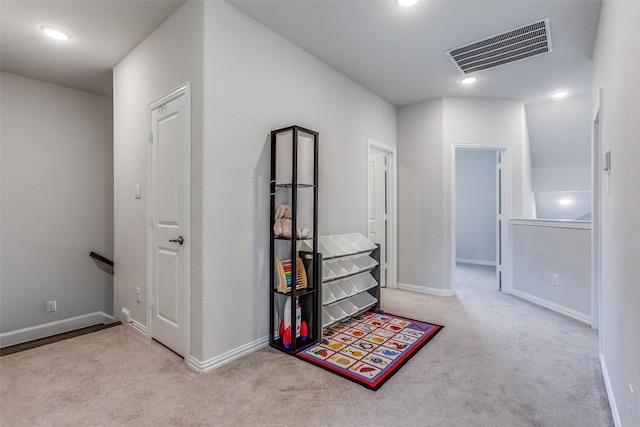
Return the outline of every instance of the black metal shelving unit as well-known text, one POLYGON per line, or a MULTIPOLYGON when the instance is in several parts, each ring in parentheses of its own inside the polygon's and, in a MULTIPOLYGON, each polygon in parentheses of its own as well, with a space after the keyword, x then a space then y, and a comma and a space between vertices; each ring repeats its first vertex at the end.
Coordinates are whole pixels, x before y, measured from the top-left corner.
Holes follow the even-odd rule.
POLYGON ((270 227, 270 316, 269 345, 288 354, 294 354, 318 342, 322 335, 321 303, 322 299, 321 291, 319 255, 317 250, 318 222, 318 133, 297 125, 271 131, 270 227), (298 322, 296 315, 296 300, 301 304, 301 321, 308 323, 308 335, 305 340, 301 337, 291 340, 289 348, 285 346, 284 338, 280 336, 279 325, 284 319, 284 303, 290 298, 290 338, 296 337, 298 322), (273 228, 275 221, 275 208, 280 203, 288 204, 291 208, 291 237, 276 236, 273 228), (303 256, 298 252, 301 241, 306 241, 313 249, 311 256, 304 256, 303 263, 307 279, 307 288, 297 290, 298 266, 296 259, 303 256), (289 261, 291 270, 291 289, 285 292, 278 291, 278 275, 276 265, 276 261, 289 261), (310 229, 309 235, 303 238, 297 235, 297 229, 305 221, 303 225, 310 229), (302 168, 305 176, 299 176, 302 168), (301 207, 301 201, 307 204, 301 207))

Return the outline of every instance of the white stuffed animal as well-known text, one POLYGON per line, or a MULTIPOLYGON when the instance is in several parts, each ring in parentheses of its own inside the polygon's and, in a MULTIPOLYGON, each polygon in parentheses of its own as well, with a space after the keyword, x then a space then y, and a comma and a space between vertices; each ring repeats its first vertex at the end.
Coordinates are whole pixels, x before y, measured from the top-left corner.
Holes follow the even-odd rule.
MULTIPOLYGON (((289 205, 280 204, 276 207, 275 214, 275 220, 273 228, 275 237, 279 237, 292 238, 292 226, 291 222, 292 210, 289 205)), ((310 231, 307 227, 302 231, 298 228, 296 231, 297 238, 304 238, 308 237, 310 231)))

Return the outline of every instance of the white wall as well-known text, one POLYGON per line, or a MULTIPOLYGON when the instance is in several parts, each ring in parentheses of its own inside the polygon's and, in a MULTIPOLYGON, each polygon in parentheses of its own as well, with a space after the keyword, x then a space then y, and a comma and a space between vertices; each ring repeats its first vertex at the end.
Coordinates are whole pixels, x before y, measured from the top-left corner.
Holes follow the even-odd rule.
POLYGON ((109 98, 3 72, 1 76, 1 133, 2 147, 1 164, 2 240, 1 271, 1 329, 3 333, 98 312, 112 314, 113 277, 98 268, 88 254, 93 250, 112 259, 113 253, 113 193, 112 102, 109 98), (57 300, 57 312, 46 313, 46 301, 57 300))
MULTIPOLYGON (((591 99, 590 95, 577 96, 572 94, 566 98, 528 104, 526 110, 530 133, 532 163, 534 168, 549 167, 561 167, 569 165, 590 165, 590 131, 591 99)), ((588 185, 590 180, 586 179, 583 185, 588 185)), ((556 190, 566 190, 563 188, 556 188, 556 190)))
POLYGON ((527 118, 526 110, 523 108, 522 115, 522 123, 523 121, 522 136, 523 143, 522 152, 522 208, 521 217, 524 218, 532 219, 536 218, 536 205, 533 187, 533 176, 529 132, 529 124, 527 118))
POLYGON ((122 306, 135 306, 134 320, 145 322, 144 308, 135 302, 134 286, 145 287, 145 200, 138 206, 130 193, 134 183, 144 182, 146 174, 146 104, 186 80, 192 80, 192 101, 193 127, 202 126, 192 138, 192 346, 191 353, 201 368, 214 367, 232 357, 239 348, 247 349, 262 344, 268 335, 269 281, 269 176, 270 160, 269 131, 295 123, 320 132, 319 233, 326 234, 353 232, 367 233, 366 177, 367 137, 395 147, 395 108, 309 55, 224 2, 187 2, 147 40, 119 64, 115 71, 116 161, 116 189, 121 189, 122 196, 116 196, 116 261, 121 256, 133 257, 126 270, 116 278, 116 315, 122 306), (162 59, 177 53, 162 44, 173 38, 182 58, 162 59), (174 81, 156 70, 166 69, 174 81))
POLYGON ((445 236, 443 212, 444 171, 443 154, 443 98, 398 108, 397 126, 398 144, 397 162, 398 166, 398 279, 399 287, 413 287, 421 290, 426 288, 446 291, 449 285, 443 282, 443 273, 445 258, 443 247, 445 236))
POLYGON ((485 145, 509 147, 511 152, 510 203, 509 210, 514 217, 530 211, 530 207, 524 205, 524 194, 531 191, 527 186, 529 172, 526 168, 527 163, 523 160, 527 147, 525 137, 526 126, 523 103, 519 101, 482 99, 445 98, 399 108, 398 113, 399 221, 398 280, 402 287, 443 294, 449 293, 452 288, 452 268, 453 263, 452 244, 452 147, 459 145, 469 148, 485 145))
POLYGON ((591 283, 590 279, 591 265, 591 224, 571 221, 512 220, 512 293, 587 323, 591 321, 591 283), (553 285, 553 274, 558 274, 558 286, 553 285))
POLYGON ((458 149, 455 154, 456 170, 456 257, 458 262, 468 262, 489 265, 495 265, 496 259, 496 151, 490 150, 472 150, 458 149))
POLYGON ((220 2, 207 2, 205 9, 205 113, 203 171, 203 297, 200 303, 204 324, 209 326, 203 330, 203 358, 211 358, 268 335, 268 253, 270 230, 269 217, 270 131, 287 125, 297 124, 319 132, 319 235, 353 232, 367 233, 367 137, 395 147, 395 108, 227 4, 220 2), (233 329, 218 328, 220 324, 228 324, 229 319, 234 319, 233 329))
POLYGON ((575 165, 557 166, 537 167, 533 168, 533 191, 537 193, 544 192, 590 191, 591 191, 591 168, 589 164, 583 165, 575 165))
POLYGON ((637 326, 640 322, 640 262, 640 222, 637 215, 640 210, 640 146, 638 142, 640 138, 640 87, 637 83, 637 77, 640 72, 640 28, 637 24, 640 20, 640 2, 603 1, 594 57, 594 76, 593 93, 597 94, 602 89, 600 117, 602 152, 611 151, 611 176, 608 194, 602 194, 602 275, 601 348, 604 371, 617 424, 625 427, 638 426, 640 415, 640 336, 637 326), (632 421, 628 406, 628 388, 630 384, 635 391, 635 419, 632 421))
MULTIPOLYGON (((202 299, 201 284, 202 242, 200 237, 202 226, 202 163, 203 89, 203 2, 187 2, 114 68, 114 242, 117 271, 115 277, 114 314, 122 320, 121 311, 123 307, 129 310, 135 323, 146 329, 147 304, 146 245, 147 222, 146 216, 148 188, 147 183, 148 134, 147 123, 147 105, 188 81, 191 83, 192 192, 191 223, 192 228, 191 251, 193 264, 191 273, 194 284, 191 295, 193 302, 202 299), (142 184, 142 199, 134 199, 134 184, 142 184), (141 302, 136 301, 136 287, 141 287, 141 302)), ((197 354, 202 344, 199 313, 195 310, 192 314, 192 333, 191 340, 197 354)))

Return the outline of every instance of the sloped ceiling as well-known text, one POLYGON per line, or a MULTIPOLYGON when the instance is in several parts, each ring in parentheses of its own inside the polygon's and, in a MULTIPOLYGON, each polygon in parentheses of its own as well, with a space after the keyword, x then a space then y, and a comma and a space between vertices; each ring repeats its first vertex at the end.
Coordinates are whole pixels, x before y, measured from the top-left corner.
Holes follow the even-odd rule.
POLYGON ((98 0, 56 1, 0 0, 0 64, 3 71, 21 75, 106 96, 112 96, 112 68, 173 13, 185 1, 152 1, 104 1, 98 0), (50 25, 65 29, 73 36, 68 42, 56 42, 49 39, 39 30, 42 25, 50 25))

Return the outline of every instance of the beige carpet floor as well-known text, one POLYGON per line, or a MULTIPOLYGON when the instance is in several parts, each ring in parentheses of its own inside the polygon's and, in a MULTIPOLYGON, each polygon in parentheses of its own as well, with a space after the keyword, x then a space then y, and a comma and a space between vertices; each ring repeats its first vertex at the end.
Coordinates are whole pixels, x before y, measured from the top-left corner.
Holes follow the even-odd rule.
POLYGON ((16 426, 510 426, 613 426, 597 352, 597 333, 586 325, 496 291, 491 268, 460 266, 457 297, 436 297, 406 291, 382 290, 382 306, 387 312, 445 325, 444 329, 379 390, 373 391, 268 347, 207 374, 197 374, 186 367, 183 360, 154 341, 148 341, 127 324, 0 358, 0 423, 3 427, 16 426))

